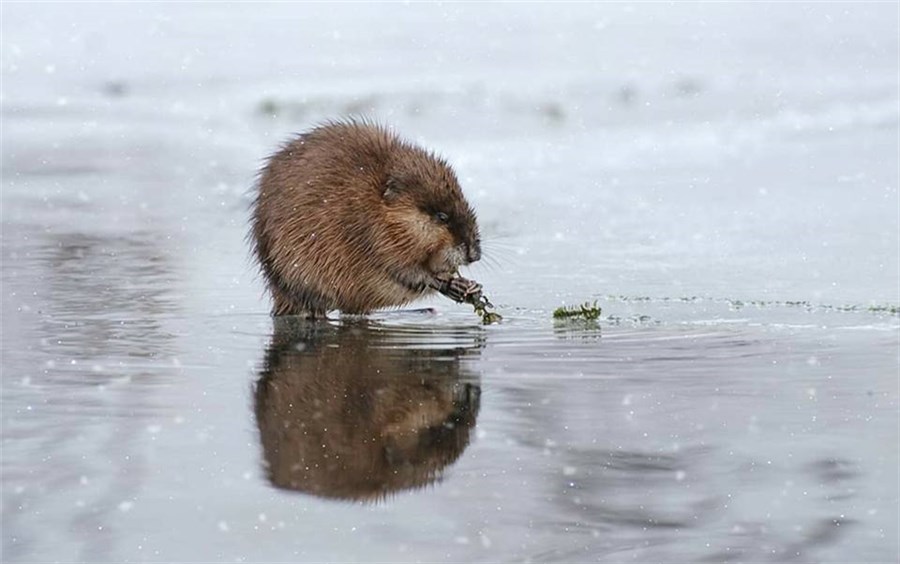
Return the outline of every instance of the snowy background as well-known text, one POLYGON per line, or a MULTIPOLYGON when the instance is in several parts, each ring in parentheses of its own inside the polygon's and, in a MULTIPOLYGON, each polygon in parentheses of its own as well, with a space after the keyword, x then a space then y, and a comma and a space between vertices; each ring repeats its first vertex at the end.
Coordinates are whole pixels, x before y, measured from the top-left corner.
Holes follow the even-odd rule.
POLYGON ((900 291, 900 72, 898 6, 890 3, 746 3, 691 4, 171 4, 3 3, 2 70, 3 560, 625 560, 896 560, 898 553, 898 346, 900 291), (439 315, 398 340, 411 351, 469 340, 481 343, 463 365, 483 387, 476 439, 439 485, 375 506, 337 504, 269 488, 260 467, 251 393, 271 330, 267 304, 244 243, 250 191, 259 165, 286 137, 326 119, 350 115, 374 117, 449 159, 480 216, 488 257, 470 270, 508 320, 482 334, 465 308, 434 298, 439 315), (598 298, 604 309, 603 338, 551 324, 554 307, 598 298))

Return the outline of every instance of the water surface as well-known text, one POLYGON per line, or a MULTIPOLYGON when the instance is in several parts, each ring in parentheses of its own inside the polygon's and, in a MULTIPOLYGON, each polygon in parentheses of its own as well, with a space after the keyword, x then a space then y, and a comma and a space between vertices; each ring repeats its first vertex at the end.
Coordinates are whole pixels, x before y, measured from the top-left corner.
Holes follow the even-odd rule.
POLYGON ((898 560, 900 280, 896 5, 772 5, 761 12, 737 5, 520 6, 516 9, 406 6, 154 5, 3 6, 2 205, 2 560, 6 561, 894 561, 898 560), (447 156, 480 215, 487 258, 471 269, 506 320, 484 328, 467 307, 430 298, 434 313, 383 312, 366 319, 274 323, 245 242, 249 190, 260 161, 287 135, 321 119, 351 113, 372 115, 447 156), (589 300, 604 308, 599 321, 554 322, 553 309, 589 300))

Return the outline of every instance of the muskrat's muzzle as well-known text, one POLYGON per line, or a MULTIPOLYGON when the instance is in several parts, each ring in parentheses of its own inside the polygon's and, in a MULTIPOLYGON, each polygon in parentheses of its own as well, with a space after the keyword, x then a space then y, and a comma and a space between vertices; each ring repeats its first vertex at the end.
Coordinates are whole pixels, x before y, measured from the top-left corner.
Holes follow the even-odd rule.
POLYGON ((481 259, 481 250, 480 241, 476 240, 471 244, 466 245, 466 257, 469 264, 476 262, 481 259))

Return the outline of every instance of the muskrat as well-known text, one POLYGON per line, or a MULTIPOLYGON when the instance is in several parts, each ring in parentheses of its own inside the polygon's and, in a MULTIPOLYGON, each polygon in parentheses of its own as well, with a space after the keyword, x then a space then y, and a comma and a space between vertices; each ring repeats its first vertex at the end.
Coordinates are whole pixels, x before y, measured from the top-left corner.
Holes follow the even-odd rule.
POLYGON ((458 268, 481 259, 481 242, 475 213, 464 196, 454 171, 444 159, 398 137, 383 126, 360 121, 338 121, 321 125, 291 140, 270 158, 260 174, 252 215, 252 238, 255 254, 273 300, 272 315, 299 315, 317 319, 336 309, 349 314, 366 314, 381 308, 403 305, 436 290, 460 302, 480 295, 480 285, 457 275, 458 268))

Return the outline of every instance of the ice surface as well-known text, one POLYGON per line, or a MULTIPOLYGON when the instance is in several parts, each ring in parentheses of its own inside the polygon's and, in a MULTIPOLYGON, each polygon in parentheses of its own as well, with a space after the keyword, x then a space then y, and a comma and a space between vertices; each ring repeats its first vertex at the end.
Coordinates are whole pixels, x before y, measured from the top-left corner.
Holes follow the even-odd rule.
MULTIPOLYGON (((603 560, 884 561, 898 558, 898 380, 900 265, 898 7, 886 3, 682 4, 19 4, 2 4, 2 388, 2 561, 372 560, 391 561, 603 560), (487 257, 465 275, 481 282, 506 322, 481 329, 469 308, 436 298, 437 316, 377 315, 373 323, 298 339, 272 356, 273 325, 244 240, 250 189, 262 160, 288 136, 325 119, 352 115, 374 117, 450 160, 479 214, 487 257), (368 349, 385 372, 436 377, 437 399, 448 382, 478 387, 481 399, 475 429, 449 432, 461 449, 423 488, 393 494, 378 503, 339 502, 272 486, 253 388, 271 366, 308 366, 337 377, 368 349), (597 299, 604 312, 599 324, 552 323, 554 308, 597 299)), ((405 380, 373 378, 360 396, 376 398, 405 380)))

